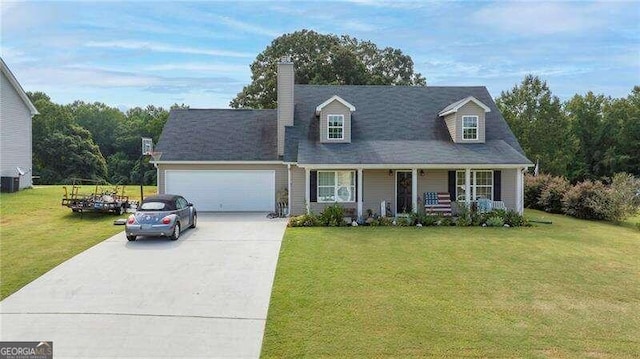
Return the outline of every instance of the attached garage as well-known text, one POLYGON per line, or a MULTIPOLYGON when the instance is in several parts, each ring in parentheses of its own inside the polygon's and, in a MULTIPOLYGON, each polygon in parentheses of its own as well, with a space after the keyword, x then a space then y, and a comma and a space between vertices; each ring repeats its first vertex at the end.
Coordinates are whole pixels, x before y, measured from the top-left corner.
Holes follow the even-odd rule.
POLYGON ((276 170, 165 170, 164 175, 164 193, 180 194, 193 203, 199 211, 274 211, 275 206, 276 170))

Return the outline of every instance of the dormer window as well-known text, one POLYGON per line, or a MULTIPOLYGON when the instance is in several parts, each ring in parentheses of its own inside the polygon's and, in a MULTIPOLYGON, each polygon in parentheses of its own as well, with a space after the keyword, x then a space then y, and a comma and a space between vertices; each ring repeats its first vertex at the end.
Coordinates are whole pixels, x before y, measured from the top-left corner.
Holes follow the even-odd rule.
POLYGON ((463 140, 478 140, 478 116, 462 116, 462 128, 463 140))
POLYGON ((486 114, 492 111, 491 109, 473 96, 469 96, 465 98, 452 103, 444 108, 439 114, 443 119, 451 136, 454 143, 484 143, 486 138, 486 128, 487 122, 486 114))
POLYGON ((316 107, 316 114, 319 120, 319 143, 351 143, 352 114, 355 110, 355 106, 351 104, 337 95, 335 95, 316 107))
POLYGON ((340 140, 344 139, 344 115, 327 115, 327 135, 329 140, 340 140))

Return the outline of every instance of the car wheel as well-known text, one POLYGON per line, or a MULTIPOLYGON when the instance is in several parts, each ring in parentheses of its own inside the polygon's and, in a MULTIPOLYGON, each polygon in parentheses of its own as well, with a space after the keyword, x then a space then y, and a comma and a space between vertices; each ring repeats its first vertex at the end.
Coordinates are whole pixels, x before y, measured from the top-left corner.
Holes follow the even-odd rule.
POLYGON ((196 228, 197 222, 197 216, 195 213, 193 216, 192 223, 190 228, 196 228))
POLYGON ((170 237, 170 239, 174 241, 178 239, 180 235, 180 224, 178 223, 176 223, 173 233, 170 237))
POLYGON ((129 242, 130 241, 135 241, 137 237, 138 236, 132 235, 128 235, 126 236, 129 242))

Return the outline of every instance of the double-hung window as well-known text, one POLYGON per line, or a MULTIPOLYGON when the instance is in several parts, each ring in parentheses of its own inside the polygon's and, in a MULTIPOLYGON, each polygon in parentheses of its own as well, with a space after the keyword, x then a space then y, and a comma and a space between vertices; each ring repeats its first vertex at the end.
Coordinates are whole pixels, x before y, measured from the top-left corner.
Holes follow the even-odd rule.
MULTIPOLYGON (((471 200, 474 201, 480 199, 486 199, 493 200, 493 170, 471 170, 471 182, 470 186, 471 192, 471 200)), ((457 171, 456 182, 456 201, 465 201, 465 194, 466 184, 465 171, 457 171)))
POLYGON ((340 140, 344 139, 344 115, 327 115, 327 135, 329 140, 340 140))
POLYGON ((463 140, 478 140, 478 116, 462 116, 462 130, 463 140))
POLYGON ((318 202, 355 202, 355 171, 317 171, 317 198, 318 202))

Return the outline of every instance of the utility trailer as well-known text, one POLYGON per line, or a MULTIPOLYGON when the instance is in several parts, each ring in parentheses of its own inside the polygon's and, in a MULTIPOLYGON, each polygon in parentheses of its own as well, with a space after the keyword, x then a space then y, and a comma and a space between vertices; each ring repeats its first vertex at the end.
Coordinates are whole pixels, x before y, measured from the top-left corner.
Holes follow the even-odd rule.
POLYGON ((129 201, 129 197, 124 194, 125 190, 124 186, 101 184, 95 181, 89 180, 74 180, 70 192, 65 185, 63 188, 64 192, 61 205, 69 208, 74 212, 79 212, 112 213, 118 215, 125 213, 128 208, 135 205, 134 201, 129 201), (88 193, 80 193, 84 182, 93 189, 88 193))

